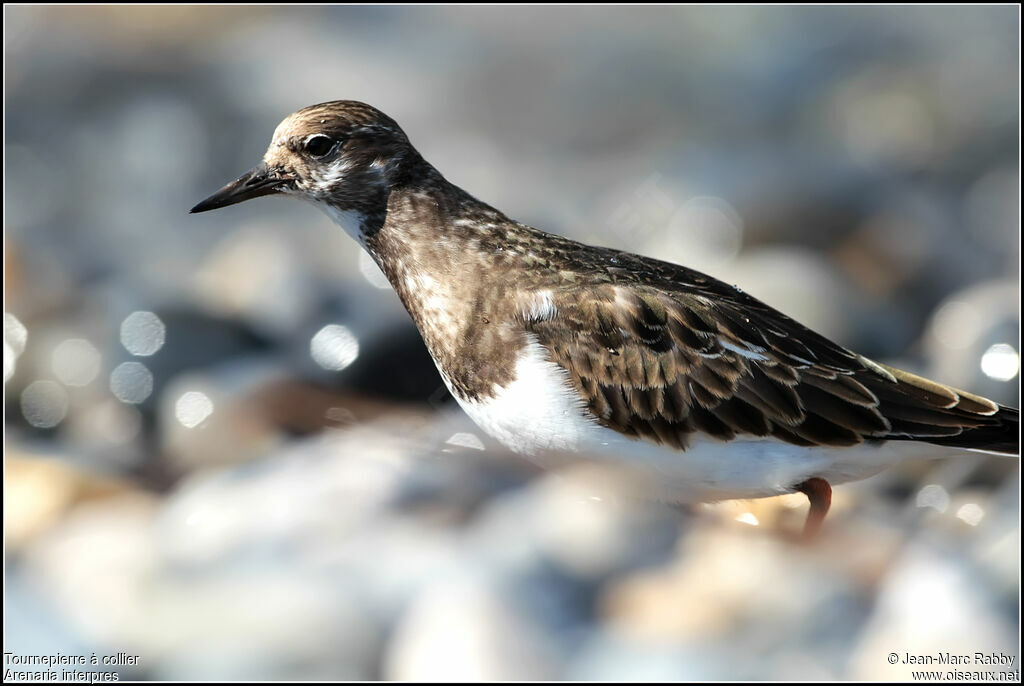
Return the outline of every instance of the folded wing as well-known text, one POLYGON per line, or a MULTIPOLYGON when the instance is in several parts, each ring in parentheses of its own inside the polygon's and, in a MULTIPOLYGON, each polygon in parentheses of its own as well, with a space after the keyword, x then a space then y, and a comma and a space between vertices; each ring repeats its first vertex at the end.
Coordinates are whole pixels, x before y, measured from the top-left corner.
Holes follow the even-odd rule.
POLYGON ((524 325, 548 350, 552 361, 566 369, 597 421, 624 434, 683 449, 696 431, 727 441, 738 436, 773 437, 798 445, 850 446, 866 440, 919 440, 942 445, 1007 453, 1019 453, 1018 411, 974 395, 871 361, 836 344, 738 290, 704 277, 700 285, 670 290, 647 283, 604 283, 564 288, 544 294, 550 306, 534 315, 524 314, 524 325))

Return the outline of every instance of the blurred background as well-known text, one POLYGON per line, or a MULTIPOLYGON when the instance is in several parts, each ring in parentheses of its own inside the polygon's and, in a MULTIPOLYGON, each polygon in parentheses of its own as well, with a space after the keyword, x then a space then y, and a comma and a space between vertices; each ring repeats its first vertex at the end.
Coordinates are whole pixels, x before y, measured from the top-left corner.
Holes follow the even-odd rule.
POLYGON ((1020 294, 1019 11, 1017 7, 37 7, 5 6, 4 420, 5 652, 139 655, 137 664, 117 667, 122 679, 911 679, 911 667, 886 661, 889 654, 1019 652, 1019 461, 981 456, 909 463, 862 483, 840 486, 819 545, 792 544, 808 505, 802 496, 704 506, 687 511, 620 497, 594 473, 544 474, 503 451, 471 424, 448 397, 409 318, 374 264, 329 220, 304 204, 268 198, 194 217, 188 208, 259 161, 278 121, 302 106, 337 98, 368 101, 397 119, 421 152, 451 180, 520 221, 587 242, 627 249, 708 271, 866 355, 1019 407, 1020 294))

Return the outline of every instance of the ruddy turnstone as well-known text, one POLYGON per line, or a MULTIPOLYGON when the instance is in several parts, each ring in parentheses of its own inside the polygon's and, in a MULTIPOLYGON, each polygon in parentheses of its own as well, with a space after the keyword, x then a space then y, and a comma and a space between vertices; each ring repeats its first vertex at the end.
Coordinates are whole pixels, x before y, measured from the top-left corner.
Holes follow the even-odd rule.
POLYGON ((191 209, 197 213, 276 193, 311 200, 367 250, 387 277, 416 324, 447 387, 467 414, 487 433, 512 450, 546 464, 571 454, 625 467, 651 497, 679 502, 766 497, 800 490, 812 503, 805 532, 816 532, 829 507, 832 484, 870 477, 910 453, 926 455, 942 446, 1011 455, 1019 453, 1019 410, 868 359, 827 339, 740 290, 686 267, 613 249, 593 247, 523 225, 450 183, 414 149, 398 124, 379 110, 356 101, 335 101, 303 108, 280 123, 260 164, 191 209))

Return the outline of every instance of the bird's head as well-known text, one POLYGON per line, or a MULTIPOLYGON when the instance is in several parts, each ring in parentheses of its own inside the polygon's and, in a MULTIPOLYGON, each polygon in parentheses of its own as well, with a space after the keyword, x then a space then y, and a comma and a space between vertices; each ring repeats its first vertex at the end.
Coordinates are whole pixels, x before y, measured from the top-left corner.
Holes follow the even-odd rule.
POLYGON ((390 188, 401 181, 420 158, 396 122, 372 106, 357 101, 334 101, 307 107, 285 118, 277 128, 261 163, 192 208, 192 214, 216 209, 254 198, 278 193, 296 196, 316 203, 330 215, 348 214, 365 216, 379 210, 390 188))

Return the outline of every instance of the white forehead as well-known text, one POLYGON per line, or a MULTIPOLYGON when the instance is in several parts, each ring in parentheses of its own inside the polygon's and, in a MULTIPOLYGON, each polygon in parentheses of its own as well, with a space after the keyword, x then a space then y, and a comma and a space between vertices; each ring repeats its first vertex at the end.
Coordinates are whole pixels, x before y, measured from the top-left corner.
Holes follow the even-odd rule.
POLYGON ((294 114, 285 118, 276 128, 272 136, 271 147, 277 147, 284 144, 288 139, 294 135, 297 122, 294 114))

